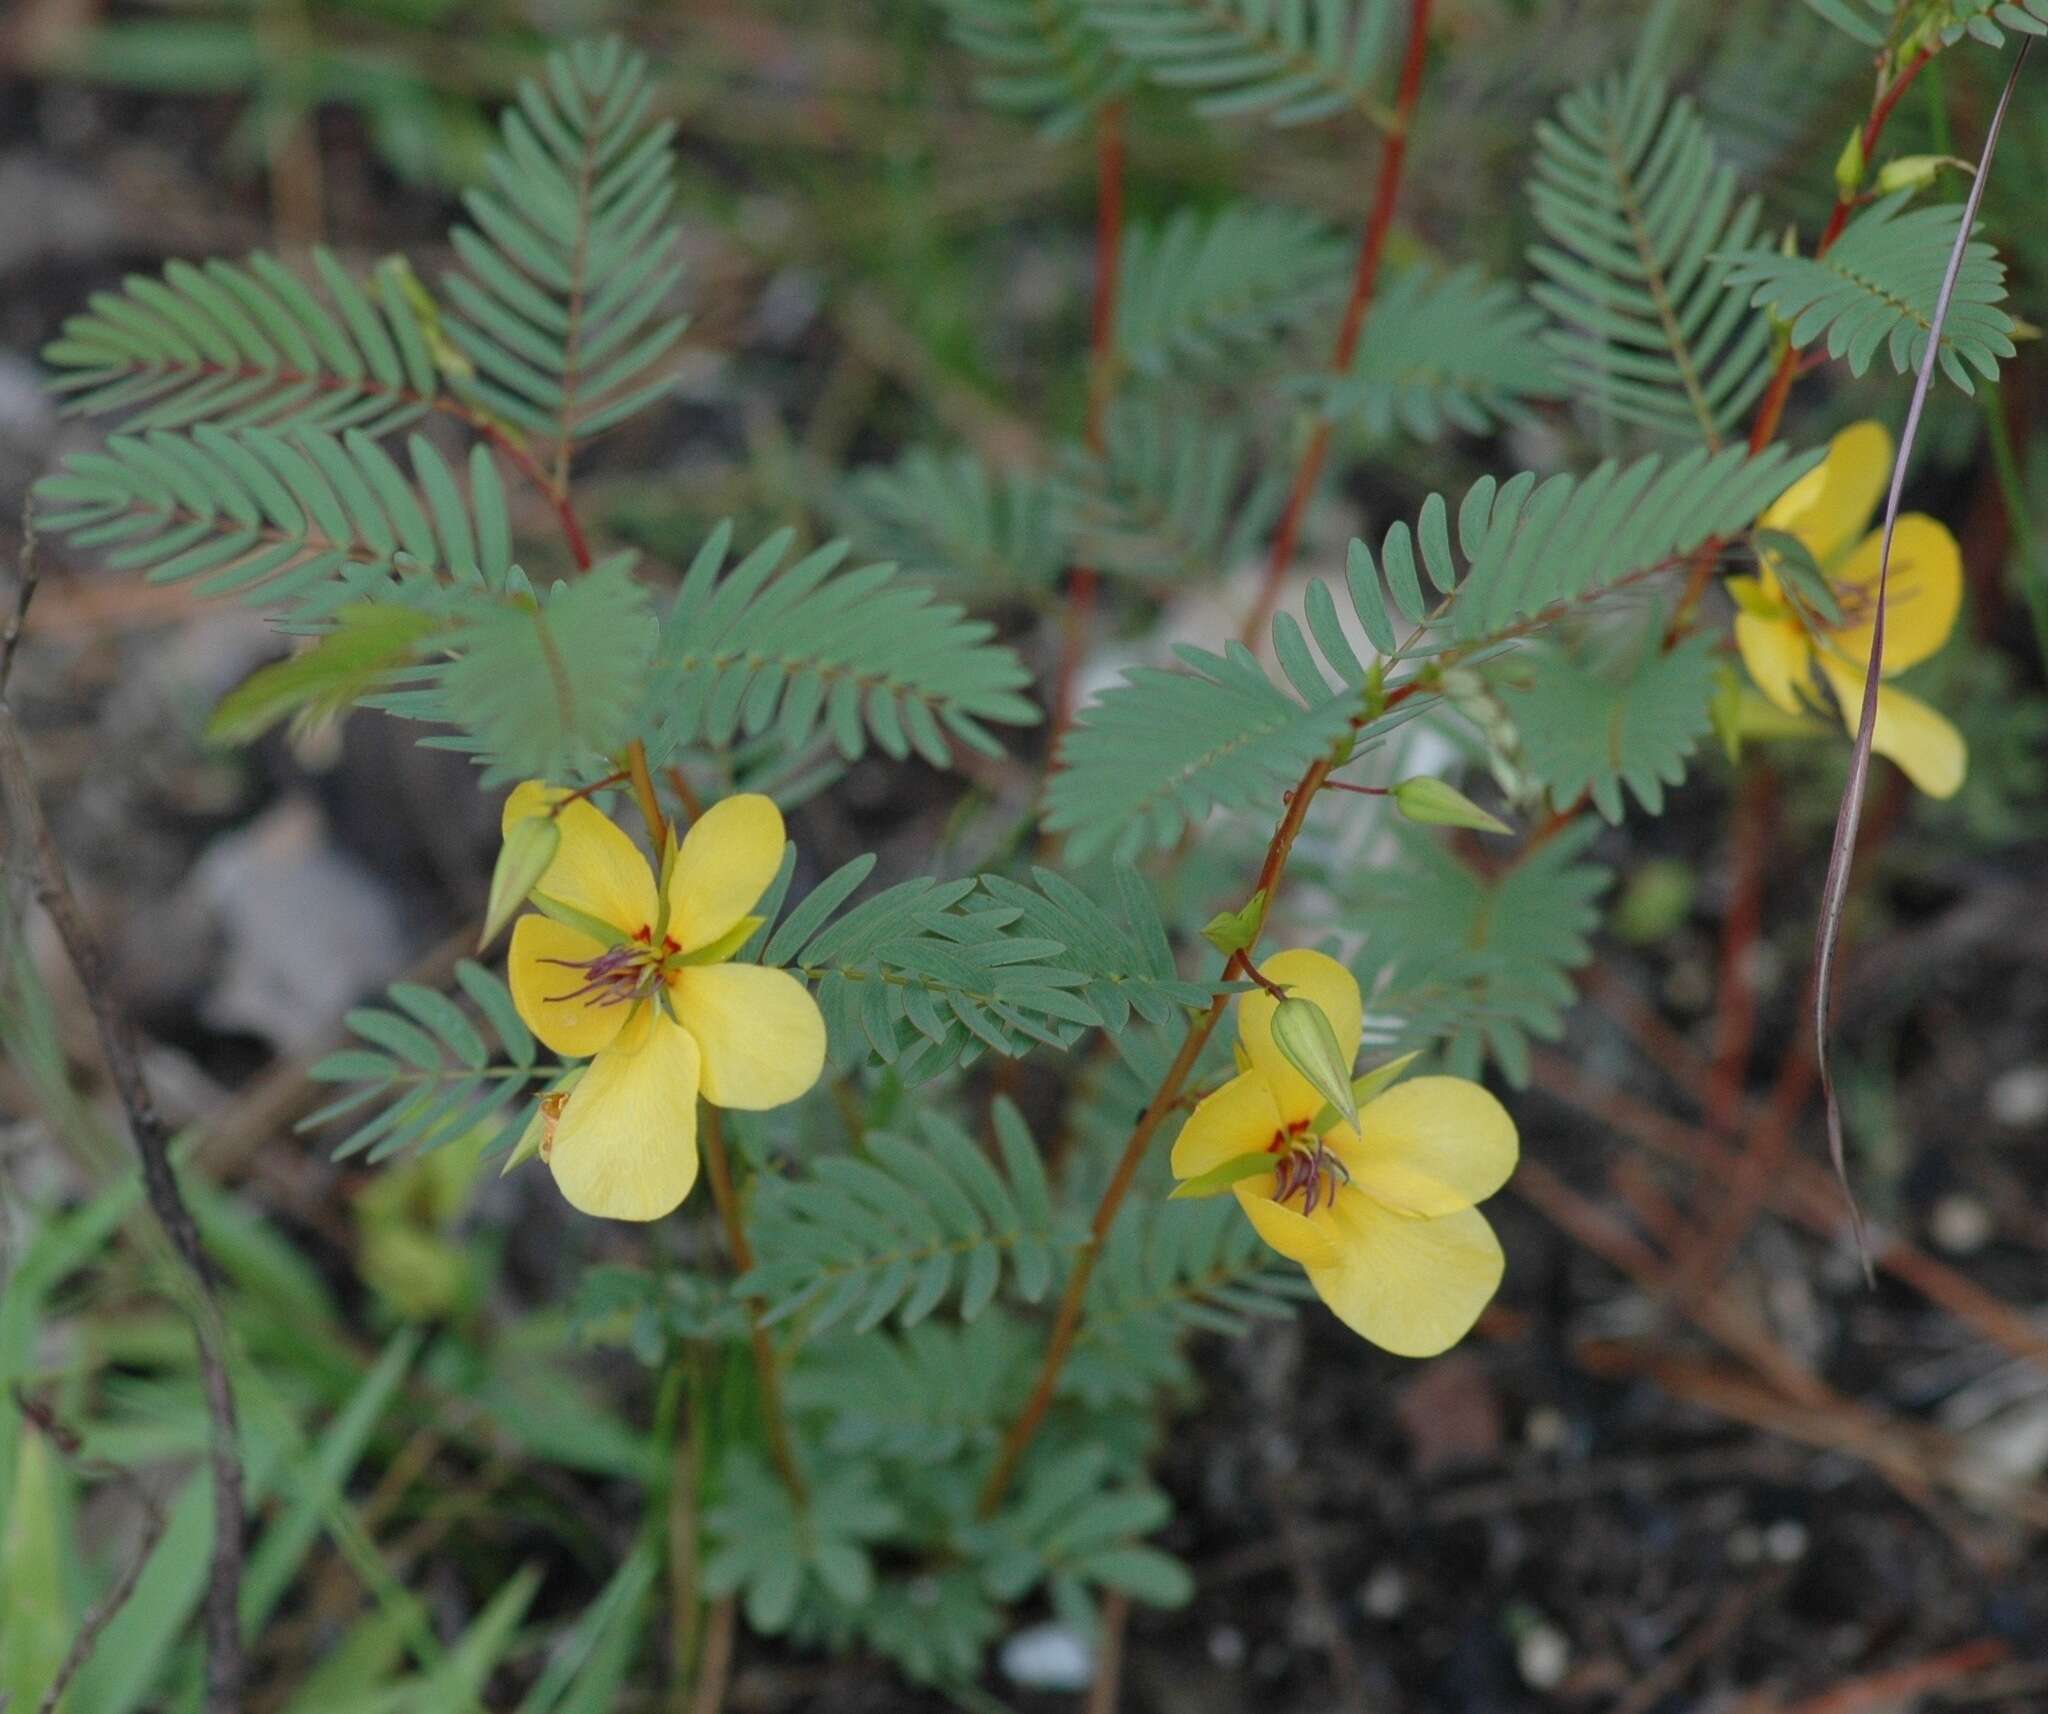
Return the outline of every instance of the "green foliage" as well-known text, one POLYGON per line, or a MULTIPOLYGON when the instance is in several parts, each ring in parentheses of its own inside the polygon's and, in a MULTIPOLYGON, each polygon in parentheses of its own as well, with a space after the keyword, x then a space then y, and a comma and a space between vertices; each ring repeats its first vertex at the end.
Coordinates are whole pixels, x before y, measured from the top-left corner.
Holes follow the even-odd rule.
POLYGON ((111 437, 103 452, 74 454, 61 473, 37 484, 39 523, 84 548, 106 548, 113 569, 145 572, 152 583, 198 579, 197 591, 283 609, 296 627, 315 626, 345 602, 393 598, 407 580, 504 586, 511 576, 510 529, 501 482, 485 448, 472 452, 466 499, 441 455, 419 435, 408 442, 412 481, 365 431, 226 429, 203 423, 188 432, 161 430, 111 437))
POLYGON ((715 530, 689 568, 661 628, 650 677, 646 715, 650 753, 659 764, 687 745, 723 746, 771 732, 785 749, 797 750, 822 730, 846 759, 858 758, 872 742, 897 760, 915 753, 937 767, 949 766, 953 739, 989 755, 1002 753, 986 723, 1031 724, 1039 718, 1036 707, 1019 693, 1031 676, 1012 651, 989 641, 994 628, 947 605, 885 563, 836 574, 849 544, 832 543, 783 566, 795 532, 780 530, 727 570, 732 533, 729 523, 715 530))
POLYGON ((1548 241, 1531 249, 1531 261, 1545 278, 1531 293, 1562 325, 1550 340, 1573 385, 1605 413, 1715 446, 1762 391, 1773 361, 1769 324, 1731 288, 1729 253, 1750 248, 1760 229, 1757 199, 1739 200, 1733 169, 1722 162, 1690 99, 1671 95, 1642 63, 1565 97, 1553 122, 1539 126, 1537 156, 1529 192, 1536 220, 1548 241))
POLYGON ((1321 407, 1330 416, 1380 439, 1399 432, 1434 441, 1454 432, 1481 434, 1526 418, 1529 403, 1558 396, 1561 386, 1556 363, 1542 339, 1544 317, 1513 287, 1490 280, 1474 267, 1443 274, 1413 267, 1386 286, 1372 310, 1349 373, 1329 384, 1321 407))
POLYGON ((1075 1621, 1092 1617, 1091 1590, 1116 1590, 1150 1606, 1172 1607, 1185 1604, 1194 1590, 1191 1576, 1179 1561, 1138 1539, 1155 1531, 1171 1516, 1171 1504, 1159 1490, 1122 1481, 1112 1473, 1110 1454, 1101 1446, 1085 1446, 1044 1462, 1026 1475, 1019 1497, 993 1520, 973 1530, 988 1587, 1000 1600, 1015 1601, 1043 1583, 1057 1611, 1075 1621))
POLYGON ((367 1117, 356 1118, 334 1151, 337 1159, 360 1154, 375 1162, 405 1151, 432 1148, 490 1129, 497 1149, 519 1134, 532 1110, 526 1097, 553 1072, 537 1063, 537 1048, 500 977, 465 959, 456 967, 457 984, 497 1040, 504 1058, 497 1061, 471 1013, 450 996, 415 983, 397 982, 388 990, 390 1005, 355 1007, 344 1019, 359 1043, 318 1059, 307 1074, 317 1081, 353 1086, 299 1123, 301 1132, 318 1129, 373 1108, 367 1117))
POLYGON ((1262 117, 1275 126, 1303 125, 1352 111, 1380 117, 1373 86, 1386 55, 1396 9, 1390 0, 1088 0, 1089 20, 1155 84, 1194 92, 1194 110, 1209 118, 1262 117))
MULTIPOLYGON (((1730 288, 1753 288, 1750 301, 1789 327, 1793 346, 1802 350, 1826 334, 1828 356, 1846 359, 1853 374, 1862 375, 1881 348, 1899 374, 1915 373, 1925 353, 1928 333, 1961 218, 1959 206, 1908 208, 1913 193, 1901 190, 1860 211, 1823 258, 1787 255, 1766 247, 1734 253, 1730 288)), ((1967 245, 1942 338, 1938 365, 1963 392, 1973 391, 1972 366, 1987 380, 1997 380, 1999 359, 2014 356, 2013 319, 1998 306, 2005 298, 2004 269, 1991 245, 1975 239, 1967 245)))
POLYGON ((957 1294, 961 1319, 971 1322, 991 1305, 1006 1273, 1016 1294, 1029 1303, 1041 1299, 1053 1281, 1057 1251, 1079 1240, 1056 1212, 1034 1141, 1013 1107, 1000 1100, 992 1110, 1001 1171, 960 1126, 940 1114, 921 1114, 913 1132, 876 1132, 859 1156, 832 1156, 814 1162, 803 1180, 763 1181, 752 1216, 759 1262, 737 1289, 764 1302, 771 1323, 800 1313, 813 1335, 845 1319, 858 1334, 892 1319, 911 1328, 957 1294))
POLYGON ((1130 72, 1089 17, 1089 0, 942 0, 953 39, 985 67, 975 78, 976 92, 993 107, 1036 119, 1049 139, 1069 137, 1130 82, 1130 72))
MULTIPOLYGON (((1476 651, 1533 616, 1653 572, 1674 569, 1707 543, 1743 530, 1810 462, 1773 447, 1755 459, 1735 447, 1711 458, 1701 449, 1668 463, 1653 455, 1624 466, 1610 460, 1588 476, 1481 478, 1459 503, 1454 551, 1448 506, 1440 494, 1424 502, 1414 528, 1399 521, 1388 530, 1377 558, 1363 542, 1352 543, 1348 588, 1356 619, 1375 646, 1388 656, 1476 651), (1438 599, 1424 601, 1417 549, 1438 599), (1402 643, 1396 620, 1418 632, 1402 643)), ((1304 626, 1285 613, 1274 624, 1274 647, 1289 690, 1272 684, 1249 652, 1234 644, 1223 656, 1184 646, 1176 651, 1188 672, 1141 668, 1089 707, 1067 741, 1046 798, 1046 827, 1071 834, 1078 859, 1108 848, 1122 855, 1173 843, 1186 827, 1214 808, 1242 810, 1274 805, 1285 786, 1356 728, 1363 743, 1389 728, 1367 715, 1368 670, 1348 641, 1332 593, 1319 580, 1309 585, 1304 626)))
POLYGON ((937 1465, 969 1453, 986 1454, 1028 1390, 1039 1339, 1033 1326, 995 1308, 963 1325, 933 1320, 916 1321, 897 1334, 880 1329, 807 1347, 790 1374, 785 1394, 793 1411, 820 1419, 823 1450, 831 1457, 878 1457, 937 1465))
POLYGON ((1210 212, 1182 209, 1159 223, 1134 222, 1125 234, 1120 265, 1113 345, 1119 361, 1149 380, 1170 376, 1191 365, 1201 371, 1254 356, 1337 300, 1351 265, 1351 246, 1314 216, 1276 205, 1234 201, 1210 212))
POLYGON ((1970 36, 1995 48, 2005 46, 2004 29, 2035 36, 2048 35, 2048 0, 1909 0, 1902 6, 1899 0, 1806 0, 1807 6, 1855 40, 1868 47, 1881 48, 1898 39, 1901 18, 1909 28, 1924 30, 1946 44, 1970 36))
POLYGON ((424 737, 422 744, 470 753, 484 768, 486 784, 530 778, 584 778, 602 775, 612 757, 636 734, 657 640, 657 624, 644 587, 633 577, 632 555, 619 553, 542 595, 517 571, 504 592, 461 589, 436 604, 449 624, 442 640, 446 655, 412 671, 421 684, 368 697, 368 705, 414 720, 453 725, 456 733, 424 737))
POLYGON ((1125 920, 1120 923, 1055 874, 1040 870, 1036 890, 992 876, 942 882, 920 877, 884 890, 827 924, 828 914, 854 892, 873 864, 862 858, 829 876, 775 931, 761 953, 762 963, 789 967, 814 986, 837 1054, 856 1059, 870 1052, 906 1081, 923 1080, 990 1050, 1013 1058, 1037 1046, 1070 1047, 1089 1027, 1123 1028, 1133 1009, 1152 1022, 1162 1021, 1174 1006, 1205 1003, 1210 989, 1178 979, 1150 893, 1134 875, 1119 876, 1117 889, 1125 920))
POLYGON ((1060 770, 1047 787, 1043 824, 1048 832, 1067 834, 1077 862, 1108 850, 1126 859, 1147 848, 1168 848, 1214 808, 1248 810, 1273 804, 1280 789, 1352 730, 1353 710, 1347 701, 1324 696, 1310 706, 1272 684, 1249 651, 1234 643, 1223 656, 1185 645, 1174 650, 1186 671, 1140 668, 1090 706, 1062 745, 1060 770))
POLYGON ((581 44, 549 56, 543 77, 523 83, 485 166, 489 183, 464 199, 474 227, 459 227, 450 236, 463 270, 448 277, 448 336, 475 368, 463 387, 486 411, 553 442, 564 466, 572 445, 618 423, 660 397, 670 385, 660 366, 684 331, 684 318, 663 313, 683 271, 672 224, 671 124, 645 125, 651 99, 645 59, 615 39, 581 44))
POLYGON ((704 1519, 712 1548, 703 1565, 704 1588, 715 1596, 739 1594, 749 1626, 763 1634, 776 1635, 790 1627, 807 1584, 813 1583, 842 1602, 859 1605, 873 1591, 875 1572, 868 1545, 887 1535, 900 1521, 899 1509, 878 1491, 871 1466, 839 1462, 813 1479, 807 1504, 799 1506, 777 1476, 747 1451, 738 1448, 727 1455, 720 1472, 721 1496, 704 1519))
MULTIPOLYGON (((1754 458, 1738 446, 1711 456, 1701 448, 1668 462, 1652 454, 1626 465, 1608 459, 1587 477, 1516 475, 1503 484, 1484 476, 1467 491, 1457 509, 1455 550, 1448 506, 1438 494, 1423 503, 1412 531, 1404 521, 1389 527, 1377 556, 1360 540, 1352 544, 1347 584, 1359 622, 1382 652, 1412 654, 1453 646, 1470 649, 1553 607, 1683 563, 1709 543, 1740 533, 1816 459, 1773 446, 1754 458), (1417 554, 1438 599, 1426 599, 1417 572, 1417 554), (1396 621, 1429 634, 1398 643, 1396 621)), ((1309 627, 1333 669, 1349 683, 1362 676, 1333 625, 1318 622, 1319 605, 1311 596, 1309 627)))
POLYGON ((1379 978, 1372 1000, 1374 1014, 1396 1020, 1390 1048, 1434 1047, 1451 1074, 1475 1078, 1489 1057, 1518 1088, 1528 1081, 1530 1040, 1556 1040, 1576 992, 1569 973, 1591 961, 1590 933, 1599 919, 1593 903, 1609 884, 1610 871, 1581 859, 1598 826, 1582 819, 1492 876, 1470 867, 1421 830, 1396 823, 1388 827, 1400 850, 1398 863, 1330 876, 1350 919, 1370 925, 1366 954, 1379 978))
POLYGON ((1095 1411, 1139 1403, 1162 1387, 1184 1387, 1189 1376, 1179 1349, 1180 1335, 1191 1330, 1238 1338, 1262 1320, 1291 1316, 1313 1290, 1300 1270, 1282 1263, 1245 1220, 1232 1197, 1161 1203, 1135 1210, 1116 1226, 1090 1281, 1080 1339, 1062 1382, 1066 1391, 1095 1411))
POLYGON ((434 629, 434 621, 424 614, 393 605, 366 603, 336 611, 331 627, 309 648, 258 671, 221 702, 208 724, 208 737, 227 743, 247 743, 288 717, 311 724, 337 716, 383 687, 398 670, 412 661, 423 639, 434 629))
POLYGON ((1042 477, 1022 472, 995 473, 972 452, 947 455, 917 447, 891 466, 865 469, 846 482, 841 508, 850 532, 862 550, 901 563, 905 571, 979 604, 1043 599, 1070 558, 1068 534, 1054 490, 1042 477))
POLYGON ((326 250, 314 250, 312 260, 327 301, 277 260, 259 251, 242 261, 171 262, 159 277, 130 276, 120 292, 96 293, 87 311, 69 318, 42 355, 61 375, 52 385, 79 414, 124 414, 130 430, 186 429, 205 421, 225 428, 320 429, 336 434, 352 428, 380 438, 449 403, 419 307, 404 289, 402 267, 386 264, 366 289, 326 250))
POLYGON ((1211 579, 1252 555, 1276 518, 1284 498, 1279 482, 1252 482, 1242 436, 1157 400, 1123 401, 1109 413, 1105 451, 1099 457, 1076 449, 1069 462, 1069 497, 1078 558, 1101 570, 1142 578, 1183 582, 1211 579))
POLYGON ((1568 651, 1546 646, 1516 659, 1534 658, 1527 682, 1503 684, 1500 692, 1519 733, 1522 760, 1533 777, 1548 786, 1552 808, 1565 812, 1587 797, 1604 817, 1618 823, 1623 815, 1623 784, 1652 815, 1663 809, 1663 787, 1683 781, 1686 761, 1711 726, 1709 706, 1719 665, 1711 637, 1690 638, 1667 651, 1657 647, 1663 626, 1655 624, 1615 661, 1589 664, 1568 651))

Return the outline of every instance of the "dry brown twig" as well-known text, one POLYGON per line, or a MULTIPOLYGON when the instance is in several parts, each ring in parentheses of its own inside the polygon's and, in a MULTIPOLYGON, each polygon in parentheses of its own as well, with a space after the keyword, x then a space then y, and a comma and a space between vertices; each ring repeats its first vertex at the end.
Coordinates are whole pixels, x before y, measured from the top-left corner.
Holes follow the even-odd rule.
POLYGON ((79 1460, 78 1436, 60 1422, 48 1407, 29 1397, 17 1386, 14 1399, 23 1418, 83 1474, 126 1484, 132 1489, 144 1511, 144 1526, 138 1543, 114 1582, 86 1616, 37 1707, 37 1714, 55 1714, 72 1682, 90 1658, 107 1626, 127 1603, 169 1522, 159 1499, 128 1470, 97 1460, 79 1460))
POLYGON ((209 1714, 239 1714, 244 1665, 238 1610, 243 1554, 243 1479, 234 1396, 227 1365, 227 1331, 203 1241, 176 1179, 171 1160, 172 1132, 157 1108, 142 1066, 136 1028, 115 993, 110 970, 76 895, 39 797, 6 688, 38 580, 32 555, 23 557, 15 611, 0 642, 0 790, 4 792, 13 843, 29 864, 33 896, 50 918, 89 1004, 108 1070, 137 1148, 145 1197, 172 1248, 190 1276, 190 1301, 202 1390, 211 1430, 210 1464, 216 1524, 202 1619, 206 1642, 206 1707, 209 1714))

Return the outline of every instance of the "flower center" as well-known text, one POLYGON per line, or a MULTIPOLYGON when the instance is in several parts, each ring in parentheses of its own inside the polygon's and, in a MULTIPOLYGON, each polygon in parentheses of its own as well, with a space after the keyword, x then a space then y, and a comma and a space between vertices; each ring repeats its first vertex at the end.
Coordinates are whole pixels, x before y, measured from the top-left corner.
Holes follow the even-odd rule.
POLYGON ((651 929, 643 924, 628 941, 609 948, 589 960, 549 959, 542 961, 577 973, 583 981, 569 992, 547 997, 552 1004, 583 1001, 600 1006, 630 1004, 649 996, 667 975, 667 962, 681 948, 672 937, 665 937, 659 950, 651 945, 651 929))
POLYGON ((1319 1203, 1333 1201, 1338 1187, 1351 1181, 1349 1170, 1319 1136, 1308 1136, 1309 1121, 1303 1119, 1276 1133, 1267 1151, 1281 1157, 1275 1167, 1275 1184, 1272 1199, 1283 1206, 1299 1194, 1302 1198, 1302 1213, 1312 1215, 1319 1203))

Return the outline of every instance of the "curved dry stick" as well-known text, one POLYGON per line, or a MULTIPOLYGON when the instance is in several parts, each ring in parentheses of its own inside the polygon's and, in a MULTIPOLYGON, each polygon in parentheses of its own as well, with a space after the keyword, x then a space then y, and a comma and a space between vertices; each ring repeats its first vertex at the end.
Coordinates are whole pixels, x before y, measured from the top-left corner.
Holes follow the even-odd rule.
POLYGON ((1874 1270, 1864 1221, 1849 1180, 1843 1125, 1829 1057, 1829 1026, 1835 958, 1871 758, 1884 647, 1889 568, 1906 472, 1940 352, 1941 338, 2009 103, 2033 40, 2024 36, 1990 123, 1929 324, 1926 343, 1894 462, 1884 515, 1875 616, 1849 775, 1838 812, 1824 886, 1813 957, 1815 1050, 1823 1094, 1831 1160, 1848 1203, 1858 1251, 1867 1279, 1874 1284, 1874 1270))
POLYGON ((244 1664, 238 1610, 243 1554, 243 1485, 233 1392, 226 1364, 226 1328, 202 1239, 176 1180, 170 1160, 171 1130, 156 1107, 142 1068, 133 1022, 116 998, 110 972, 75 895, 40 801, 11 707, 0 695, 0 782, 14 829, 32 863, 34 896, 50 917, 89 1003, 107 1065, 140 1156, 144 1194, 170 1244, 193 1278, 192 1312, 203 1395, 211 1427, 211 1470, 216 1524, 203 1613, 207 1658, 206 1706, 210 1714, 240 1714, 244 1664))

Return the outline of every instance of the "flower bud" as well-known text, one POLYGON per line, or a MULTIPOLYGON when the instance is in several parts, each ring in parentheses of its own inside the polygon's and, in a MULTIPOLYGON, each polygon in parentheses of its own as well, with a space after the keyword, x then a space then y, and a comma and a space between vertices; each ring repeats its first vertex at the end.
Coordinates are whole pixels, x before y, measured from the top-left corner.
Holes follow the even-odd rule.
POLYGON ((1249 950, 1258 937, 1263 921, 1267 899, 1266 889, 1261 888, 1240 910, 1218 912, 1202 930, 1202 934, 1218 951, 1228 955, 1249 950))
POLYGON ((1398 783, 1391 791, 1397 809, 1408 819, 1419 824, 1453 826, 1501 834, 1512 833, 1508 825, 1480 808, 1463 794, 1442 780, 1427 776, 1417 776, 1398 783))
POLYGON ((492 876, 479 948, 489 944, 543 878, 559 849, 562 837, 558 820, 550 815, 538 815, 514 822, 507 831, 492 876))
POLYGON ((1333 1026, 1320 1006, 1307 999, 1290 996, 1278 1002, 1270 1028, 1272 1040, 1289 1062, 1349 1125, 1356 1126, 1358 1110, 1352 1087, 1349 1062, 1338 1043, 1333 1026))

